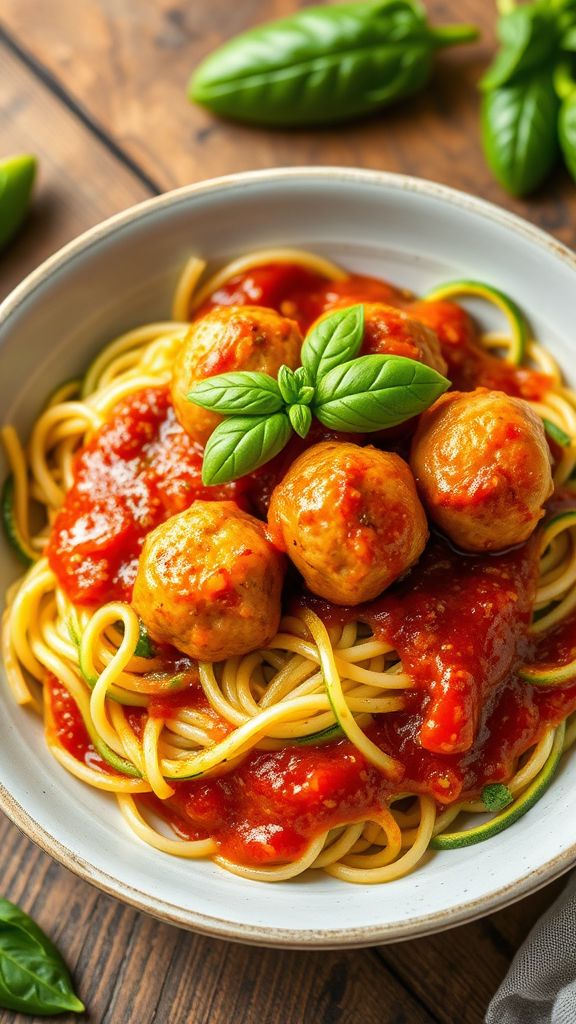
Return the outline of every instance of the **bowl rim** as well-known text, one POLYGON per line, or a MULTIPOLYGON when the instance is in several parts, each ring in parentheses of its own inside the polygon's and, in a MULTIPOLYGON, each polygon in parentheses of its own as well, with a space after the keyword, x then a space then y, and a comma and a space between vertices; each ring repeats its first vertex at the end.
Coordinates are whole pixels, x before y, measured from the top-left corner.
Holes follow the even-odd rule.
MULTIPOLYGON (((432 934, 469 922, 501 909, 536 891, 568 871, 576 862, 576 842, 555 857, 515 882, 497 889, 489 896, 467 901, 445 910, 413 917, 393 925, 368 925, 354 928, 292 929, 245 925, 178 906, 119 880, 71 850, 47 829, 40 825, 0 782, 0 808, 27 838, 76 875, 105 893, 165 922, 213 937, 268 947, 329 949, 359 947, 405 940, 432 934)), ((57 271, 99 242, 151 213, 186 202, 191 196, 228 191, 269 182, 327 180, 409 192, 435 198, 451 206, 478 214, 545 249, 564 262, 576 273, 576 254, 542 229, 486 200, 429 180, 390 172, 334 166, 300 166, 238 172, 198 182, 149 198, 93 226, 52 254, 25 278, 0 304, 0 330, 29 297, 57 271)))

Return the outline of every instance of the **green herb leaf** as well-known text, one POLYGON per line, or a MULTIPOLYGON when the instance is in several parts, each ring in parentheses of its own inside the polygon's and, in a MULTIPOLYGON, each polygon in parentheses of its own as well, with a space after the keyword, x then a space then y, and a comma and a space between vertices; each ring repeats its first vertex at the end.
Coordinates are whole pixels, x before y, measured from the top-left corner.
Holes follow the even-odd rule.
POLYGON ((306 8, 287 18, 259 26, 237 37, 208 56, 195 72, 188 86, 189 98, 223 116, 260 124, 291 125, 337 122, 377 109, 420 90, 429 78, 433 54, 437 47, 475 39, 478 31, 465 25, 430 31, 421 5, 411 0, 359 0, 359 2, 306 8))
POLYGON ((364 324, 364 306, 359 304, 333 312, 318 322, 307 335, 302 348, 301 357, 303 364, 314 380, 320 378, 338 365, 353 359, 357 356, 363 340, 364 324))
POLYGON ((227 373, 206 379, 197 385, 187 397, 193 403, 216 413, 227 415, 237 414, 242 415, 268 415, 279 411, 283 406, 282 398, 277 381, 272 377, 262 372, 241 371, 227 373))
POLYGON ((313 386, 314 382, 313 376, 309 372, 304 366, 299 366, 294 372, 295 378, 300 388, 313 386))
POLYGON ((23 221, 28 209, 37 168, 37 162, 35 157, 30 155, 22 155, 13 157, 0 161, 0 250, 6 245, 17 231, 23 221))
POLYGON ((292 433, 289 419, 287 413, 276 413, 270 416, 254 416, 232 417, 223 421, 212 433, 205 448, 202 471, 202 478, 205 485, 221 484, 238 478, 252 472, 270 460, 284 448, 292 433))
POLYGON ((569 447, 572 443, 572 438, 561 428, 547 418, 543 418, 542 420, 547 436, 561 447, 569 447))
POLYGON ((84 1005, 74 994, 69 973, 63 960, 56 948, 29 916, 9 901, 0 898, 0 1006, 13 1011, 46 1016, 68 1011, 79 1013, 84 1011, 84 1005))
POLYGON ((301 438, 305 438, 308 434, 312 423, 312 414, 308 406, 299 404, 295 404, 288 407, 288 414, 290 422, 294 430, 301 438))
POLYGON ((498 24, 498 35, 502 46, 488 71, 481 81, 480 86, 485 92, 513 82, 519 75, 541 68, 552 60, 558 43, 558 30, 556 20, 549 10, 545 10, 535 4, 529 4, 518 8, 500 18, 498 24))
POLYGON ((524 77, 516 82, 491 91, 483 98, 482 111, 482 129, 483 145, 487 161, 495 176, 502 186, 514 195, 523 196, 535 190, 548 176, 557 161, 558 153, 557 126, 559 103, 554 87, 551 70, 524 77))
POLYGON ((420 362, 399 356, 369 355, 346 363, 337 367, 321 379, 317 387, 313 413, 326 427, 347 432, 371 432, 394 426, 424 411, 449 387, 449 381, 432 368, 420 362))
POLYGON ((559 119, 559 139, 564 159, 569 172, 573 179, 576 181, 576 92, 567 96, 561 107, 559 119))
POLYGON ((288 404, 298 401, 298 394, 300 387, 294 371, 287 366, 283 365, 279 369, 277 377, 278 387, 283 400, 288 404))
POLYGON ((297 399, 298 403, 304 405, 310 405, 314 397, 315 392, 314 387, 310 386, 304 386, 299 389, 297 399))
POLYGON ((157 649, 142 621, 139 621, 139 638, 134 652, 135 656, 144 658, 145 659, 151 659, 157 656, 157 649))
POLYGON ((508 787, 502 784, 489 784, 483 787, 481 798, 487 810, 494 812, 500 811, 504 809, 512 803, 514 799, 513 795, 508 787))

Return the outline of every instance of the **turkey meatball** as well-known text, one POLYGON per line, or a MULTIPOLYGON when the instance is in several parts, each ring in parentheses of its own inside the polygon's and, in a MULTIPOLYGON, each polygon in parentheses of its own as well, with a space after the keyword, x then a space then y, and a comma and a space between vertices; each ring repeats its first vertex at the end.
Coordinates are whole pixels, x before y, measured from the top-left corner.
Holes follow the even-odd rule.
POLYGON ((360 354, 372 354, 395 355, 410 358, 426 364, 442 374, 446 374, 447 364, 442 354, 439 341, 435 332, 426 325, 400 309, 380 303, 365 303, 364 308, 364 337, 360 354))
POLYGON ((264 524, 239 509, 234 502, 215 502, 195 501, 187 510, 171 518, 152 531, 147 537, 140 557, 133 594, 133 606, 154 640, 173 645, 190 656, 201 660, 218 661, 236 655, 242 655, 267 644, 277 632, 280 618, 280 604, 283 579, 283 558, 269 541, 264 524))
POLYGON ((272 538, 279 547, 287 552, 312 592, 338 605, 355 605, 374 598, 415 562, 424 549, 428 534, 426 517, 417 495, 410 469, 399 456, 370 447, 363 448, 354 444, 328 441, 316 445, 299 456, 273 492, 268 517, 272 538))
POLYGON ((204 446, 211 433, 221 421, 221 417, 190 402, 187 397, 196 384, 207 378, 231 371, 260 371, 275 377, 281 365, 285 364, 293 370, 299 366, 302 338, 297 324, 270 309, 256 306, 215 308, 193 324, 174 364, 171 393, 177 418, 190 436, 204 446))
POLYGON ((480 388, 470 393, 448 392, 421 416, 412 447, 411 464, 421 496, 430 516, 459 548, 473 552, 502 550, 525 541, 544 514, 543 505, 553 491, 549 451, 542 422, 525 401, 500 392, 480 388))

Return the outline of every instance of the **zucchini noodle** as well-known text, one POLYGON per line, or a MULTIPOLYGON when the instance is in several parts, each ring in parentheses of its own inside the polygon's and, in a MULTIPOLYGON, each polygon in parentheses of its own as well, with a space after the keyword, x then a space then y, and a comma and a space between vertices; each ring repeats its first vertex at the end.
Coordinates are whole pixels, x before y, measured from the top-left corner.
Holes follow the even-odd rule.
MULTIPOLYGON (((270 867, 238 864, 222 854, 214 838, 179 839, 147 800, 170 801, 180 781, 229 773, 251 752, 299 749, 346 737, 353 750, 386 779, 401 780, 403 765, 385 752, 366 734, 375 718, 406 709, 413 684, 394 648, 357 622, 327 626, 309 609, 285 615, 268 648, 218 663, 188 664, 170 676, 156 650, 141 650, 140 622, 131 606, 116 600, 97 608, 75 606, 60 586, 43 552, 54 517, 74 479, 74 456, 105 422, 118 402, 140 390, 168 383, 174 358, 190 330, 189 316, 230 279, 265 264, 294 263, 335 283, 346 279, 346 272, 328 260, 297 249, 271 249, 236 259, 206 278, 206 262, 195 256, 188 261, 175 289, 170 320, 140 326, 111 341, 89 366, 83 381, 69 381, 56 390, 34 425, 28 445, 24 448, 10 424, 1 433, 11 471, 7 530, 23 561, 32 563, 16 586, 10 589, 2 622, 2 652, 7 680, 16 702, 43 715, 47 746, 62 767, 84 783, 115 794, 123 820, 133 833, 161 853, 192 859, 209 857, 226 870, 256 881, 285 881, 313 868, 342 881, 365 884, 387 883, 413 870, 426 857, 432 841, 457 824, 460 814, 487 814, 479 799, 441 807, 427 794, 407 791, 359 820, 349 810, 338 825, 322 831, 293 861, 270 867), (74 702, 91 742, 91 756, 75 757, 60 741, 46 682, 54 677, 74 702), (162 709, 162 696, 189 692, 191 685, 202 690, 202 705, 175 704, 162 709), (39 505, 43 512, 42 526, 33 530, 39 505), (135 728, 133 715, 143 714, 143 730, 135 728)), ((471 281, 450 286, 495 302, 511 323, 511 338, 492 332, 482 338, 485 348, 508 361, 532 366, 550 377, 550 388, 542 400, 530 404, 565 439, 555 463, 555 485, 571 487, 576 465, 576 395, 563 384, 561 371, 552 356, 531 337, 515 306, 494 289, 481 290, 471 281)), ((535 637, 562 622, 576 606, 576 512, 555 515, 540 530, 540 572, 532 630, 535 637)), ((516 762, 507 786, 513 799, 519 799, 543 772, 561 737, 550 727, 516 762)), ((576 719, 574 715, 561 738, 565 750, 576 741, 576 719)), ((561 669, 563 681, 576 680, 576 660, 561 669)), ((527 681, 538 666, 522 666, 527 681)), ((439 288, 429 298, 450 294, 439 288)))

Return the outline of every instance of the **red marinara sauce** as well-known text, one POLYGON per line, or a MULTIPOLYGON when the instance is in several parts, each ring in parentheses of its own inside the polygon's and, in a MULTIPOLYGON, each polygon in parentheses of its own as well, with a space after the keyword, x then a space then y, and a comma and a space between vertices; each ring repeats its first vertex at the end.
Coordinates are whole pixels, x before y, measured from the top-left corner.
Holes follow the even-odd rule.
POLYGON ((364 275, 351 275, 341 281, 335 282, 298 264, 286 263, 268 263, 234 276, 212 294, 194 314, 196 320, 215 307, 235 305, 258 305, 274 309, 283 315, 297 320, 302 330, 306 331, 309 327, 325 310, 357 302, 381 302, 391 305, 400 305, 408 300, 410 294, 386 282, 364 275))
POLYGON ((145 389, 118 403, 107 421, 77 455, 74 470, 74 482, 54 521, 47 550, 50 564, 67 595, 77 604, 100 604, 113 599, 130 600, 140 550, 147 533, 173 515, 189 507, 195 499, 212 500, 236 500, 243 505, 244 482, 240 481, 219 487, 203 487, 201 480, 202 448, 193 442, 176 420, 167 387, 145 389))

